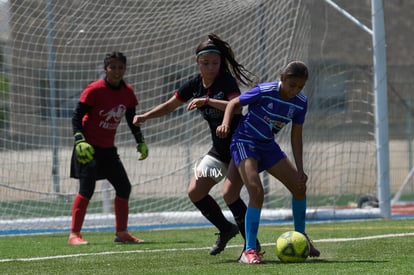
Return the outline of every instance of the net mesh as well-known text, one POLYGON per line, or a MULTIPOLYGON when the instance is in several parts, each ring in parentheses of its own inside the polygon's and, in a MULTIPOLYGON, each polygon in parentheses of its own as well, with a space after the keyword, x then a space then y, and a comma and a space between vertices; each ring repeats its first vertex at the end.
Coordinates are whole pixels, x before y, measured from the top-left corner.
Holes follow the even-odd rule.
MULTIPOLYGON (((218 34, 231 45, 239 62, 259 77, 259 82, 277 80, 281 69, 289 61, 296 59, 307 62, 312 74, 304 90, 309 98, 309 111, 304 130, 304 164, 309 177, 308 208, 318 210, 352 207, 361 195, 376 193, 374 125, 372 83, 372 52, 365 49, 371 38, 361 31, 352 31, 353 36, 344 35, 339 42, 336 33, 339 28, 351 31, 355 26, 330 11, 319 1, 194 0, 102 1, 79 0, 67 1, 11 1, 1 3, 7 24, 3 41, 0 80, 0 157, 0 221, 6 230, 23 230, 27 228, 16 221, 29 221, 27 229, 51 225, 50 220, 61 221, 54 228, 69 229, 72 200, 78 189, 77 181, 69 177, 70 158, 73 144, 71 116, 83 87, 88 83, 102 76, 104 53, 116 50, 123 52, 128 59, 126 80, 132 85, 140 102, 137 112, 142 113, 170 98, 179 85, 197 73, 194 54, 196 46, 211 32, 218 34), (352 52, 344 52, 344 45, 353 43, 352 52)), ((134 140, 124 121, 118 130, 116 144, 133 186, 130 202, 130 225, 163 224, 173 221, 198 222, 203 219, 188 199, 186 192, 188 183, 193 173, 193 166, 207 151, 212 141, 206 122, 194 112, 186 112, 185 105, 169 115, 146 122, 142 128, 150 152, 147 160, 138 163, 134 140)), ((113 226, 112 208, 113 188, 106 182, 101 180, 97 185, 84 226, 95 227, 113 226)), ((263 174, 263 181, 266 191, 264 210, 290 209, 290 195, 280 182, 263 174)), ((288 125, 276 139, 290 157, 290 128, 288 125)), ((227 211, 221 196, 221 186, 217 185, 211 193, 227 211)), ((363 20, 370 20, 370 9, 355 10, 363 20)), ((247 199, 244 189, 241 197, 247 199)))

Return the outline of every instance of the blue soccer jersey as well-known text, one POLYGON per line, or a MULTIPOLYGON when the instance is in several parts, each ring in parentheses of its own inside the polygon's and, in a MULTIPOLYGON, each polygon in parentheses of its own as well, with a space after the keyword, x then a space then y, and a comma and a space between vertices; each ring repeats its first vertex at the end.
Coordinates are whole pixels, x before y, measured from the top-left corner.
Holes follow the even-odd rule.
POLYGON ((232 138, 231 149, 232 157, 237 167, 241 161, 247 158, 253 158, 257 160, 259 172, 266 170, 285 157, 286 155, 274 139, 274 134, 276 134, 286 125, 292 121, 297 124, 303 124, 304 122, 307 109, 307 98, 302 92, 298 93, 295 97, 288 100, 283 100, 280 95, 279 91, 280 87, 280 82, 261 83, 244 94, 240 95, 239 99, 242 106, 248 105, 248 112, 242 119, 239 124, 237 129, 232 138))
POLYGON ((248 112, 242 119, 236 132, 241 137, 265 142, 268 141, 274 140, 274 134, 276 134, 286 125, 291 122, 298 124, 303 124, 305 120, 305 116, 307 111, 307 98, 302 91, 296 95, 296 96, 288 100, 283 100, 280 95, 279 91, 280 87, 280 81, 263 83, 256 86, 239 97, 240 102, 242 106, 248 105, 248 112))

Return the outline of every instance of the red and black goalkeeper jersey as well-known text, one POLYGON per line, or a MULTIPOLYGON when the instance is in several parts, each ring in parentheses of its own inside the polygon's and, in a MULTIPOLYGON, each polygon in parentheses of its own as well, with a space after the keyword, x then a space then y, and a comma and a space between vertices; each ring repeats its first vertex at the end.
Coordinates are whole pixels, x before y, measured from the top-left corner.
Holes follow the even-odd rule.
POLYGON ((94 146, 105 148, 113 147, 114 145, 116 131, 125 113, 128 108, 134 108, 138 105, 138 101, 131 86, 125 83, 118 88, 113 88, 103 79, 91 83, 84 89, 80 97, 80 102, 91 107, 91 108, 85 115, 82 120, 83 132, 88 143, 94 146))

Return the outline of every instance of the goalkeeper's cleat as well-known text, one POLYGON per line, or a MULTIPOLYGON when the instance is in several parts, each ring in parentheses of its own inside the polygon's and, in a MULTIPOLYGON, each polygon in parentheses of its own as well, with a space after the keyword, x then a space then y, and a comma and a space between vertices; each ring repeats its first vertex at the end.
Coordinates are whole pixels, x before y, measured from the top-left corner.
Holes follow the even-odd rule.
POLYGON ((81 233, 71 233, 68 240, 68 244, 71 245, 87 245, 88 243, 88 242, 84 240, 80 234, 81 233))
POLYGON ((309 256, 312 257, 319 257, 320 255, 320 251, 315 248, 313 244, 313 241, 309 238, 307 234, 305 234, 303 235, 307 238, 309 245, 309 256))
POLYGON ((126 231, 122 231, 124 232, 117 232, 115 235, 114 242, 119 242, 127 244, 133 244, 142 243, 145 241, 134 236, 128 232, 126 231))
POLYGON ((261 255, 257 250, 253 249, 249 249, 248 251, 243 251, 243 252, 239 260, 240 263, 251 264, 264 264, 264 262, 261 257, 261 255))
POLYGON ((225 232, 222 232, 215 234, 218 235, 217 239, 215 243, 212 247, 209 252, 210 255, 216 255, 223 251, 227 244, 229 240, 235 236, 239 233, 239 230, 237 225, 232 224, 231 228, 229 231, 225 232))

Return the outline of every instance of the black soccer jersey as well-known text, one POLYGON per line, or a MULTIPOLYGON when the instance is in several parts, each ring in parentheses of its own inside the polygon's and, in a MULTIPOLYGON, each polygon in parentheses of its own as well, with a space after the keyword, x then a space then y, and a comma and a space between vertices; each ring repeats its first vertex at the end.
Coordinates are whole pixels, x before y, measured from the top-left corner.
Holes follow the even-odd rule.
MULTIPOLYGON (((202 81, 202 77, 198 75, 184 83, 178 90, 175 95, 181 102, 186 102, 192 98, 203 98, 207 97, 222 100, 228 100, 233 97, 240 95, 240 90, 234 77, 231 74, 227 73, 218 76, 210 87, 204 88, 202 81)), ((197 109, 208 123, 210 128, 213 143, 213 147, 209 150, 208 154, 226 163, 229 163, 231 158, 229 148, 232 134, 237 127, 239 120, 240 122, 241 115, 234 115, 231 124, 231 133, 225 138, 218 138, 216 134, 216 128, 222 123, 224 112, 208 105, 207 105, 197 109)))

